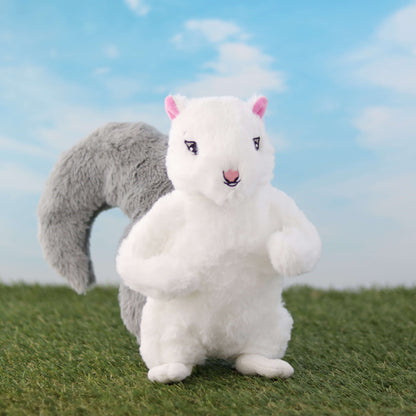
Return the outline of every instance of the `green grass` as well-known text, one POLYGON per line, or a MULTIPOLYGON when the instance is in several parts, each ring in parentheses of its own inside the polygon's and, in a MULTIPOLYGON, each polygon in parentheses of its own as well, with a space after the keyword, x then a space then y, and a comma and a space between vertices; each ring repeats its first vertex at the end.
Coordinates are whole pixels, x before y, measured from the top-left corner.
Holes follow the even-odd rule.
POLYGON ((356 292, 319 291, 306 288, 291 289, 285 293, 286 303, 294 318, 295 325, 286 358, 295 367, 295 375, 289 380, 270 380, 259 377, 243 377, 225 363, 211 360, 206 366, 197 368, 189 379, 176 385, 159 385, 150 383, 146 377, 146 369, 139 355, 135 340, 123 326, 119 316, 116 288, 96 288, 85 296, 78 296, 67 288, 30 286, 0 286, 0 415, 208 415, 416 415, 416 289, 372 290, 356 292))

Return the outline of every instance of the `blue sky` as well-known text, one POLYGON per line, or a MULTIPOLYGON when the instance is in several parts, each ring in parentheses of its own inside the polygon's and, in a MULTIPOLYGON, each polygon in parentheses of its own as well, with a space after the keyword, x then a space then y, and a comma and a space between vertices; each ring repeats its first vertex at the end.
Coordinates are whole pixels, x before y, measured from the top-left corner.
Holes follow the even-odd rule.
MULTIPOLYGON (((0 277, 4 281, 65 282, 44 263, 36 238, 36 207, 46 179, 59 154, 108 121, 145 121, 167 133, 170 121, 164 113, 163 100, 170 92, 192 96, 233 95, 248 98, 255 93, 263 93, 269 98, 266 125, 277 152, 274 184, 291 195, 319 229, 324 243, 322 260, 314 272, 292 282, 339 288, 378 285, 416 284, 416 204, 416 2, 396 0, 360 1, 264 1, 256 3, 245 1, 126 0, 54 1, 21 2, 2 0, 0 6, 0 277)), ((114 261, 117 244, 127 221, 116 209, 99 217, 93 229, 92 252, 100 283, 117 282, 114 261)))

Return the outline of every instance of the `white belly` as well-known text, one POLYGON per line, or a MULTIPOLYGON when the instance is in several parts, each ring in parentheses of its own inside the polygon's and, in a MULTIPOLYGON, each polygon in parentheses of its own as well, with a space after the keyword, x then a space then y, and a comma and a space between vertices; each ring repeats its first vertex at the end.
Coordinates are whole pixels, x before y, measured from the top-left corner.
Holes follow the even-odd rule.
POLYGON ((149 299, 143 315, 151 322, 143 325, 154 331, 157 326, 163 339, 163 332, 169 333, 177 331, 193 337, 205 351, 207 356, 229 358, 243 350, 245 346, 256 333, 268 332, 271 336, 273 332, 278 330, 279 311, 281 307, 281 279, 275 275, 271 267, 260 256, 246 256, 242 258, 234 255, 223 257, 216 267, 212 267, 203 273, 203 281, 200 290, 189 295, 171 300, 167 302, 149 299))
POLYGON ((272 219, 266 204, 252 203, 231 212, 224 212, 216 207, 208 207, 191 206, 186 225, 177 235, 172 250, 175 257, 181 259, 185 265, 189 258, 198 260, 197 276, 198 288, 193 293, 169 300, 148 299, 143 312, 142 329, 142 339, 145 343, 141 350, 144 357, 153 362, 174 362, 179 355, 181 362, 187 362, 187 357, 192 356, 195 362, 207 356, 229 358, 253 348, 256 352, 268 356, 274 355, 274 351, 279 351, 279 345, 286 345, 290 333, 291 319, 283 308, 281 300, 282 280, 273 269, 267 251, 267 241, 272 231, 277 229, 278 225, 272 219), (286 320, 284 341, 278 323, 282 319, 286 320), (155 349, 154 345, 158 345, 159 353, 154 354, 155 349), (192 355, 198 350, 198 354, 192 355))

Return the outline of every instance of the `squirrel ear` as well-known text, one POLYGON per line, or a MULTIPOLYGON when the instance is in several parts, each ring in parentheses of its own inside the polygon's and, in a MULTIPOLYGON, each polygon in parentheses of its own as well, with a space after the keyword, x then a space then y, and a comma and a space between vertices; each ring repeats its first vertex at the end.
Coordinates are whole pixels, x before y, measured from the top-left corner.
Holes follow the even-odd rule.
POLYGON ((258 97, 253 97, 253 99, 249 101, 252 105, 252 112, 262 118, 265 113, 267 106, 268 101, 266 97, 262 96, 258 97))
POLYGON ((166 97, 165 102, 165 109, 170 119, 172 120, 176 118, 186 105, 186 97, 180 95, 176 95, 174 96, 170 95, 166 97))
POLYGON ((170 95, 166 97, 165 102, 165 109, 167 114, 172 121, 179 113, 176 103, 174 99, 171 95, 170 95))

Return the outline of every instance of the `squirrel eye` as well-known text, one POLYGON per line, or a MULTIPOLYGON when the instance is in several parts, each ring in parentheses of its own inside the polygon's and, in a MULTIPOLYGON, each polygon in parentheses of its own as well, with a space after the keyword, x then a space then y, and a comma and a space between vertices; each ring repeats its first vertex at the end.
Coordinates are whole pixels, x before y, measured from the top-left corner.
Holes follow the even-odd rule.
POLYGON ((257 138, 253 138, 254 145, 256 150, 259 150, 260 146, 260 137, 255 137, 257 138))
POLYGON ((194 141, 188 141, 186 140, 184 141, 189 151, 196 155, 198 154, 198 150, 197 143, 194 141))

